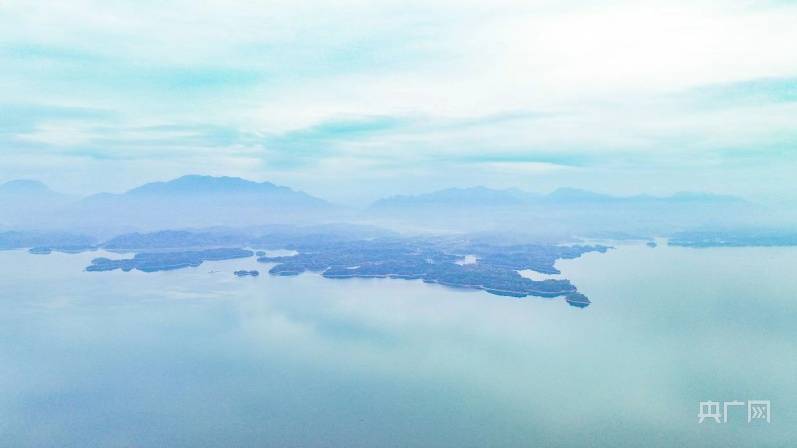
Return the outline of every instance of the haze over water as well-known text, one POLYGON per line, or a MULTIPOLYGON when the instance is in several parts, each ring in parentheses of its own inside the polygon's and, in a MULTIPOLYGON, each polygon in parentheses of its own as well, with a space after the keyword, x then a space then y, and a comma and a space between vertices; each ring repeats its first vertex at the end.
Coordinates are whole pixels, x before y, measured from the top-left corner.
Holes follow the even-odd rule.
POLYGON ((797 284, 790 267, 797 265, 797 250, 790 248, 693 249, 620 245, 616 250, 557 263, 565 275, 593 300, 592 306, 581 310, 552 299, 513 299, 402 280, 329 280, 313 274, 290 277, 235 278, 233 269, 261 267, 253 260, 206 263, 194 269, 152 273, 130 272, 89 273, 81 271, 96 254, 34 256, 21 251, 1 251, 0 312, 0 445, 7 446, 453 446, 647 446, 700 445, 783 446, 797 437, 797 414, 790 398, 797 394, 797 305, 792 294, 797 284), (727 424, 697 423, 698 401, 772 399, 772 424, 747 423, 745 408, 734 408, 727 424))

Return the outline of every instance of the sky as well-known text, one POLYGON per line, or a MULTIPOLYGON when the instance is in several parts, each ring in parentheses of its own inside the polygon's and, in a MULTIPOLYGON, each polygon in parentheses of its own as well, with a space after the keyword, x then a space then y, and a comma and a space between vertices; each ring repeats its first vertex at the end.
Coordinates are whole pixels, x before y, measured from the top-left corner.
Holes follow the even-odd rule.
POLYGON ((615 194, 668 194, 680 191, 727 193, 763 201, 797 200, 797 1, 504 1, 282 1, 156 1, 80 0, 60 1, 0 0, 0 182, 18 178, 38 179, 61 191, 77 194, 124 191, 142 183, 191 174, 231 175, 283 184, 338 202, 364 203, 388 195, 476 185, 544 192, 564 185, 615 194))

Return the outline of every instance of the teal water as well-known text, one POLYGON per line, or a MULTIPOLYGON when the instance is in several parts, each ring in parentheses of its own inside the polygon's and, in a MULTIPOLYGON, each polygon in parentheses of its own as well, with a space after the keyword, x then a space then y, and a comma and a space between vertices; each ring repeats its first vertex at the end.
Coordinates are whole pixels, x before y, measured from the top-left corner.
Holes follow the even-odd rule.
POLYGON ((199 268, 157 273, 123 272, 89 273, 81 271, 97 253, 38 256, 19 251, 0 251, 0 447, 314 447, 407 447, 561 446, 565 447, 794 446, 797 434, 797 248, 694 249, 627 245, 608 252, 560 262, 559 267, 594 303, 583 311, 552 299, 514 299, 401 280, 366 279, 330 280, 319 276, 235 278, 234 269, 265 268, 252 260, 205 263, 199 268), (732 408, 728 423, 697 422, 699 401, 772 400, 771 423, 747 423, 745 407, 732 408))

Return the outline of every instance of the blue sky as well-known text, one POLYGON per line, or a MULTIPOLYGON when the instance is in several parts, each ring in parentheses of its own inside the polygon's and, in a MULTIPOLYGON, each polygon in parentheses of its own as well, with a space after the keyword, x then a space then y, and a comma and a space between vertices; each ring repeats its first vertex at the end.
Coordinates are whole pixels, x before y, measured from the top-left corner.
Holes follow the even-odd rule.
POLYGON ((797 26, 797 2, 737 1, 401 1, 292 2, 288 1, 94 1, 46 2, 5 0, 0 7, 0 179, 35 178, 67 192, 121 191, 141 183, 195 173, 239 176, 287 184, 333 200, 365 202, 386 194, 420 192, 450 186, 482 185, 544 191, 565 185, 621 194, 698 190, 737 194, 760 200, 797 199, 797 26))

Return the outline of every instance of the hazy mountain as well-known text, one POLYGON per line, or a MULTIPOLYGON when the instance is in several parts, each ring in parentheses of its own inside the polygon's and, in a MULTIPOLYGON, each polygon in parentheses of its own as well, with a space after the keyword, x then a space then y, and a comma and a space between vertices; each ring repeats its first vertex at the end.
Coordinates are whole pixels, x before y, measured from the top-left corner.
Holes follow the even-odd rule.
POLYGON ((235 177, 218 177, 194 175, 188 175, 170 181, 149 183, 128 191, 121 196, 128 198, 162 198, 171 197, 186 200, 198 197, 204 198, 216 197, 228 200, 249 201, 256 200, 267 201, 271 204, 280 203, 296 206, 325 207, 329 205, 326 201, 292 189, 267 182, 255 182, 235 177))
MULTIPOLYGON (((198 229, 215 227, 246 228, 280 225, 290 227, 346 223, 370 224, 406 232, 484 232, 502 235, 515 234, 550 240, 563 240, 573 236, 669 234, 673 232, 703 228, 770 225, 774 215, 767 209, 735 197, 700 193, 682 193, 661 197, 647 195, 615 196, 564 187, 547 194, 531 193, 516 189, 493 189, 485 187, 454 188, 418 195, 395 196, 377 201, 366 210, 356 213, 305 193, 268 182, 255 182, 239 178, 190 175, 167 181, 148 183, 119 194, 101 193, 79 200, 54 192, 37 181, 13 181, 0 186, 0 230, 66 231, 89 234, 104 240, 125 233, 154 231, 168 229, 198 229)), ((183 240, 181 234, 167 234, 157 236, 171 244, 194 245, 193 237, 183 240)), ((231 235, 202 235, 203 239, 223 241, 231 235)))
POLYGON ((679 192, 669 196, 636 195, 630 196, 615 196, 598 193, 586 190, 571 188, 560 188, 544 196, 548 202, 559 203, 596 203, 605 204, 609 203, 624 204, 638 204, 642 203, 659 204, 663 204, 667 203, 674 204, 692 203, 713 204, 728 204, 733 203, 740 204, 746 202, 742 199, 734 196, 695 192, 679 192))
POLYGON ((435 206, 510 206, 521 205, 528 201, 530 194, 517 190, 496 190, 481 186, 466 188, 452 188, 419 195, 399 195, 379 200, 372 204, 371 209, 384 209, 396 207, 435 206))
POLYGON ((0 250, 17 249, 38 247, 52 250, 73 251, 79 251, 88 249, 93 247, 97 240, 90 236, 64 232, 19 231, 2 231, 0 234, 0 250))
POLYGON ((41 182, 35 180, 21 179, 17 180, 12 180, 0 185, 0 194, 32 194, 43 195, 56 194, 41 182))
POLYGON ((9 181, 0 185, 0 200, 12 202, 17 201, 22 205, 27 205, 31 206, 35 205, 44 204, 50 205, 56 203, 63 203, 73 198, 67 195, 55 192, 43 183, 35 180, 20 179, 9 181))
POLYGON ((368 210, 381 225, 399 226, 422 222, 439 229, 466 231, 508 231, 528 233, 542 236, 591 235, 615 233, 632 234, 665 233, 672 230, 730 222, 749 225, 755 220, 762 208, 737 197, 699 193, 682 193, 661 197, 648 195, 614 196, 573 188, 561 188, 544 195, 525 192, 516 189, 500 190, 482 187, 451 189, 412 196, 395 196, 375 202, 368 210))
POLYGON ((544 196, 545 199, 551 202, 604 202, 619 199, 612 196, 574 188, 560 188, 544 196))
POLYGON ((10 228, 35 226, 48 216, 60 211, 74 201, 74 198, 54 191, 39 181, 21 179, 10 181, 0 185, 0 228, 10 228))
POLYGON ((704 193, 684 192, 662 197, 647 195, 623 196, 613 196, 575 188, 560 188, 548 194, 544 195, 522 191, 517 189, 493 189, 481 186, 466 188, 452 188, 419 195, 404 195, 394 196, 376 201, 372 204, 371 209, 384 209, 398 207, 421 207, 426 206, 463 207, 487 207, 529 205, 536 204, 559 204, 576 203, 589 204, 593 203, 600 204, 615 203, 619 204, 642 203, 646 202, 655 204, 670 203, 741 203, 746 202, 738 197, 704 193))
POLYGON ((170 181, 149 183, 120 194, 101 193, 87 197, 75 204, 63 218, 65 223, 80 227, 115 233, 126 231, 173 228, 221 226, 246 226, 276 223, 291 223, 324 222, 335 218, 342 212, 339 208, 325 201, 302 192, 267 182, 256 182, 234 177, 220 177, 188 175, 170 181))

